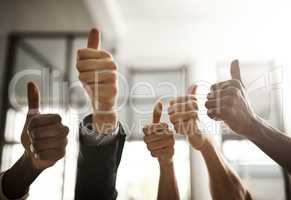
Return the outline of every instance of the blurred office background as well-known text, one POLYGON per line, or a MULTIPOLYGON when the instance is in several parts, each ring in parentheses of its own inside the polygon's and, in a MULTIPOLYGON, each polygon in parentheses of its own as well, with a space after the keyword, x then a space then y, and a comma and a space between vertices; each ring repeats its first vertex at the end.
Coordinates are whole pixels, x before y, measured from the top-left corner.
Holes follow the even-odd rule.
MULTIPOLYGON (((222 0, 218 1, 204 0, 63 0, 28 0, 24 1, 10 0, 0 0, 0 79, 1 83, 0 116, 1 131, 0 166, 2 171, 10 167, 24 151, 19 141, 26 111, 26 81, 33 80, 38 84, 42 94, 42 112, 60 112, 65 123, 70 126, 70 140, 65 158, 43 173, 32 186, 29 200, 44 199, 68 200, 73 199, 78 149, 78 125, 83 116, 91 112, 87 109, 88 100, 78 80, 78 75, 75 68, 76 49, 86 47, 87 34, 91 27, 98 27, 102 33, 102 46, 113 54, 120 70, 119 116, 129 134, 127 140, 118 174, 117 186, 119 193, 118 200, 143 200, 156 199, 159 171, 157 161, 151 157, 142 139, 141 126, 150 122, 153 103, 161 96, 166 104, 171 96, 185 94, 186 89, 192 82, 199 85, 198 96, 201 103, 201 119, 213 137, 225 158, 241 177, 250 190, 256 200, 290 200, 290 185, 288 175, 268 157, 247 140, 232 133, 221 123, 216 123, 207 118, 203 102, 211 84, 229 78, 229 64, 232 59, 240 58, 242 73, 251 101, 258 114, 282 131, 291 132, 290 110, 291 102, 290 78, 291 50, 291 37, 290 18, 291 2, 287 0, 222 0)), ((182 199, 209 200, 208 177, 201 155, 191 149, 183 137, 177 136, 175 147, 175 165, 182 199)), ((163 120, 168 121, 164 113, 163 120)))

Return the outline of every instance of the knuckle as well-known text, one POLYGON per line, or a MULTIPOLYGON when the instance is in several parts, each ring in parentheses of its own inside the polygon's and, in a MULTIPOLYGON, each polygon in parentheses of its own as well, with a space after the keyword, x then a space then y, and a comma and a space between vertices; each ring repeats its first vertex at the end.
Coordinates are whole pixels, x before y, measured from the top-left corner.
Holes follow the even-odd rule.
POLYGON ((147 145, 147 149, 150 151, 152 151, 151 148, 151 144, 148 143, 147 145))
POLYGON ((112 61, 113 57, 110 52, 104 50, 100 50, 100 54, 101 52, 103 56, 104 54, 104 57, 109 57, 112 61))
POLYGON ((66 136, 67 136, 69 132, 69 128, 65 126, 63 126, 59 131, 60 133, 66 136))
POLYGON ((213 119, 213 115, 209 113, 207 113, 207 116, 212 119, 213 119))
POLYGON ((173 146, 175 142, 174 138, 171 138, 170 141, 170 146, 173 146))
POLYGON ((190 109, 198 110, 196 109, 198 109, 198 102, 195 100, 191 102, 190 105, 190 109))
POLYGON ((35 127, 39 125, 39 123, 41 115, 37 116, 36 116, 31 119, 29 125, 29 127, 34 126, 35 127))
POLYGON ((64 144, 64 149, 66 147, 68 143, 68 139, 66 138, 65 137, 64 144))
POLYGON ((145 135, 143 138, 144 141, 147 146, 148 143, 148 136, 145 135))
POLYGON ((211 84, 210 90, 213 91, 217 86, 217 84, 213 84, 212 86, 211 84))
POLYGON ((231 93, 233 96, 237 96, 240 92, 240 90, 238 88, 234 87, 231 88, 231 93))
POLYGON ((198 116, 198 112, 196 111, 192 111, 192 114, 195 120, 198 116))
POLYGON ((51 115, 53 116, 53 119, 54 117, 57 121, 61 121, 62 119, 60 115, 56 113, 51 115))
POLYGON ((118 92, 118 88, 117 88, 116 84, 113 84, 112 88, 112 92, 113 96, 116 96, 118 92))
POLYGON ((169 118, 170 122, 173 123, 175 122, 175 118, 177 118, 173 115, 172 114, 169 118))
POLYGON ((117 70, 117 66, 115 62, 113 60, 109 60, 107 63, 107 65, 113 69, 113 70, 117 70))
POLYGON ((241 91, 238 89, 237 88, 235 93, 236 97, 239 97, 241 95, 241 91))
POLYGON ((76 66, 77 70, 80 71, 82 67, 82 61, 77 61, 76 66))
POLYGON ((85 53, 87 49, 87 48, 84 49, 83 47, 82 49, 78 49, 77 51, 77 55, 79 58, 80 54, 81 54, 85 53))
POLYGON ((230 80, 232 85, 236 87, 239 87, 240 89, 241 85, 240 81, 236 79, 231 79, 233 80, 230 80))
POLYGON ((208 99, 205 103, 205 107, 208 108, 209 108, 209 103, 210 103, 208 99))
POLYGON ((116 72, 114 70, 112 73, 112 79, 113 81, 117 81, 117 77, 118 77, 116 72))
POLYGON ((212 109, 209 109, 207 112, 207 116, 212 119, 216 116, 215 115, 212 109))

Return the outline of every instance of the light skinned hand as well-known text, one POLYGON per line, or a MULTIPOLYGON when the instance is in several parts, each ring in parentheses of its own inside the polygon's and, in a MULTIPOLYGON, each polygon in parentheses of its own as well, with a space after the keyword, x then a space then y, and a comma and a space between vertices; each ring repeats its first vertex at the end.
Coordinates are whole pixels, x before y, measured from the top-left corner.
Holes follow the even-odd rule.
POLYGON ((172 158, 174 154, 174 137, 173 133, 169 128, 167 124, 165 123, 160 122, 163 107, 161 102, 158 102, 155 106, 153 113, 153 121, 151 124, 147 125, 143 128, 144 136, 144 140, 146 144, 148 149, 151 153, 152 156, 158 158, 159 161, 161 165, 161 163, 165 163, 172 162, 172 158))
POLYGON ((203 136, 198 128, 197 122, 198 118, 198 105, 196 96, 197 86, 198 85, 194 85, 188 88, 187 96, 178 97, 170 101, 168 111, 169 118, 173 125, 176 132, 178 133, 186 136, 188 140, 192 147, 198 150, 201 150, 205 142, 205 136, 203 136))
POLYGON ((110 53, 100 49, 99 47, 100 43, 100 34, 98 30, 92 29, 89 34, 87 48, 81 49, 78 50, 77 67, 79 74, 79 78, 87 92, 90 97, 93 109, 93 125, 95 129, 98 133, 111 133, 116 128, 117 124, 117 113, 115 108, 117 99, 118 88, 117 81, 117 65, 113 59, 112 55, 110 53))
POLYGON ((252 127, 253 122, 256 118, 256 115, 251 106, 248 99, 246 92, 245 87, 242 81, 240 73, 239 60, 234 60, 231 64, 231 75, 232 79, 223 82, 217 83, 211 86, 211 90, 207 97, 207 100, 205 104, 206 108, 208 109, 207 114, 211 119, 218 120, 222 120, 235 132, 239 134, 247 136, 249 134, 251 134, 250 128, 252 127))

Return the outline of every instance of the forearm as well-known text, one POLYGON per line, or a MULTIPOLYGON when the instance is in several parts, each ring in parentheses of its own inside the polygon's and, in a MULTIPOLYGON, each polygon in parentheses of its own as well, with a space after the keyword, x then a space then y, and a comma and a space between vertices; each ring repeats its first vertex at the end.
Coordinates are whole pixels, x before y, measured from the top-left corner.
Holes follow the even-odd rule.
POLYGON ((239 178, 227 165, 223 159, 216 150, 214 146, 211 141, 207 139, 201 151, 202 155, 204 159, 208 170, 210 186, 210 190, 213 200, 230 200, 234 199, 239 200, 246 200, 251 198, 248 192, 244 186, 241 182, 239 178))
POLYGON ((2 188, 4 193, 7 198, 12 199, 17 199, 23 197, 29 190, 30 186, 39 175, 42 172, 33 168, 32 164, 24 154, 10 169, 6 171, 3 177, 2 188))
POLYGON ((161 161, 159 162, 160 168, 160 177, 159 181, 158 198, 156 199, 161 200, 167 200, 169 199, 174 200, 178 200, 180 199, 179 195, 179 191, 178 188, 175 174, 173 161, 172 160, 170 161, 161 161))
POLYGON ((289 152, 291 152, 291 138, 284 135, 283 133, 276 129, 272 127, 266 122, 262 119, 258 117, 254 122, 250 133, 247 134, 248 139, 249 139, 253 142, 263 151, 275 161, 284 168, 290 173, 291 173, 291 161, 290 157, 289 152))

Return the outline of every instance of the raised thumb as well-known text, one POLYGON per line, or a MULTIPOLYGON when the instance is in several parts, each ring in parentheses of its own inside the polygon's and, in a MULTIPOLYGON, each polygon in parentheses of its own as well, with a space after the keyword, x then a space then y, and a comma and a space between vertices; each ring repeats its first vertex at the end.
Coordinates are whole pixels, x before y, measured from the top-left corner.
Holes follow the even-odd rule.
POLYGON ((98 30, 94 28, 93 27, 89 33, 87 44, 88 49, 89 48, 98 49, 99 47, 99 43, 100 35, 98 30))
POLYGON ((190 95, 196 95, 197 90, 198 86, 196 85, 191 85, 187 90, 187 94, 190 95))
POLYGON ((238 60, 233 60, 231 63, 231 68, 230 70, 232 79, 236 79, 242 82, 240 71, 239 62, 238 60))
POLYGON ((153 112, 153 123, 159 123, 161 118, 163 107, 163 105, 161 101, 159 101, 155 106, 153 112))
POLYGON ((33 82, 29 82, 27 85, 27 91, 28 107, 28 113, 34 115, 39 113, 39 91, 37 87, 33 82))

